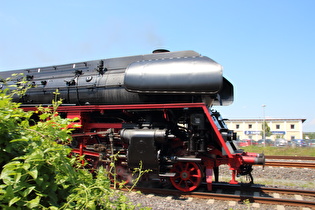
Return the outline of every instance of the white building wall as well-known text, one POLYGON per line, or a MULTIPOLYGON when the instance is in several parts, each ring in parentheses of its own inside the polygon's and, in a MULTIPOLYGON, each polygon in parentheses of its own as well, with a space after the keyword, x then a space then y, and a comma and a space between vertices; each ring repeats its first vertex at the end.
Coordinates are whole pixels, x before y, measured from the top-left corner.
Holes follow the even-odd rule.
MULTIPOLYGON (((271 132, 274 134, 269 137, 265 138, 274 140, 277 138, 284 138, 288 140, 294 139, 303 139, 303 129, 302 125, 305 119, 266 119, 267 124, 270 128, 271 132)), ((234 119, 232 120, 227 120, 226 123, 229 129, 237 133, 237 139, 251 139, 256 140, 262 139, 262 134, 261 136, 262 131, 263 119, 234 119)))

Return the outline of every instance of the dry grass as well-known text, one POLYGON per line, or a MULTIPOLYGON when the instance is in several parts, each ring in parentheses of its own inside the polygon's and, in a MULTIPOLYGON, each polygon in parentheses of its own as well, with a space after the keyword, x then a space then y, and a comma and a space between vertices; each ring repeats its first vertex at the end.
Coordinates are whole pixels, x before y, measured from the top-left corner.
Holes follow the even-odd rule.
POLYGON ((269 146, 265 147, 249 146, 247 147, 242 147, 242 150, 243 148, 245 152, 264 153, 266 155, 270 155, 289 156, 306 156, 315 157, 315 148, 313 147, 304 147, 300 148, 286 147, 271 147, 269 146))

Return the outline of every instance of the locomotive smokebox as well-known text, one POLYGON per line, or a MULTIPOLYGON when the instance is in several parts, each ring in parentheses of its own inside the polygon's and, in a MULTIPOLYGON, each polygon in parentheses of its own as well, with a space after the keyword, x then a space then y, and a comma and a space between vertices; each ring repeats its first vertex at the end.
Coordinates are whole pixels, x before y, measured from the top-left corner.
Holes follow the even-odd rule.
POLYGON ((188 57, 170 58, 151 60, 145 60, 132 63, 129 66, 126 70, 124 80, 125 88, 131 92, 156 94, 215 94, 219 92, 223 83, 222 70, 222 66, 211 59, 210 58, 201 56, 202 57, 188 57))

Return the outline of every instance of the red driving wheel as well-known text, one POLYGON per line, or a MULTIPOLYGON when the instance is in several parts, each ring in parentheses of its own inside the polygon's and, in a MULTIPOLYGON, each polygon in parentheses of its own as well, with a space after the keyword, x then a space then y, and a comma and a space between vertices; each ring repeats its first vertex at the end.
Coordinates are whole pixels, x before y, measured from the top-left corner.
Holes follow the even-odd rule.
POLYGON ((173 167, 170 172, 175 174, 175 176, 170 178, 170 180, 173 186, 177 189, 181 191, 186 192, 192 191, 199 187, 203 177, 202 176, 202 172, 198 164, 197 164, 193 162, 179 162, 175 164, 174 163, 173 167))
POLYGON ((127 169, 129 168, 120 165, 116 165, 118 166, 115 166, 115 174, 116 176, 114 180, 114 174, 110 174, 110 178, 112 183, 117 182, 116 184, 122 183, 127 184, 131 184, 132 182, 132 173, 127 169))
POLYGON ((126 182, 126 184, 131 184, 132 182, 132 174, 127 167, 119 166, 116 167, 116 172, 119 179, 122 181, 126 182))

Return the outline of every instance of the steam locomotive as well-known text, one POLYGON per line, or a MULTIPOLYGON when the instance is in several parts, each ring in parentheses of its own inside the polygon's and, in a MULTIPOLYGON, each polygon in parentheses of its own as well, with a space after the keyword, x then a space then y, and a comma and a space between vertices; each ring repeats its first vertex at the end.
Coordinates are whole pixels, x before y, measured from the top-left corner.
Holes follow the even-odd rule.
MULTIPOLYGON (((251 174, 253 165, 264 164, 265 159, 263 154, 248 153, 237 148, 233 142, 236 138, 235 133, 228 129, 219 112, 212 110, 212 106, 230 105, 233 101, 233 86, 227 79, 222 76, 222 66, 211 59, 192 51, 185 51, 171 52, 163 50, 158 50, 150 54, 98 60, 38 68, 0 72, 2 78, 10 77, 14 73, 24 73, 25 78, 31 86, 23 96, 14 98, 15 102, 20 102, 23 109, 30 110, 39 105, 49 105, 55 97, 54 92, 58 90, 59 96, 63 103, 58 109, 59 114, 67 118, 74 118, 79 119, 74 123, 81 126, 75 128, 72 134, 73 140, 71 144, 73 152, 84 156, 90 168, 96 168, 102 166, 108 168, 111 162, 115 161, 117 179, 118 178, 132 183, 132 169, 138 168, 141 163, 142 169, 151 169, 147 175, 148 179, 157 179, 170 182, 176 189, 186 192, 196 190, 204 181, 207 185, 207 189, 212 190, 213 176, 215 182, 219 182, 219 165, 227 164, 232 172, 231 184, 237 184, 236 175, 249 175, 253 181, 251 174)), ((18 84, 20 79, 10 82, 18 84)), ((7 88, 3 83, 0 88, 7 88)))

